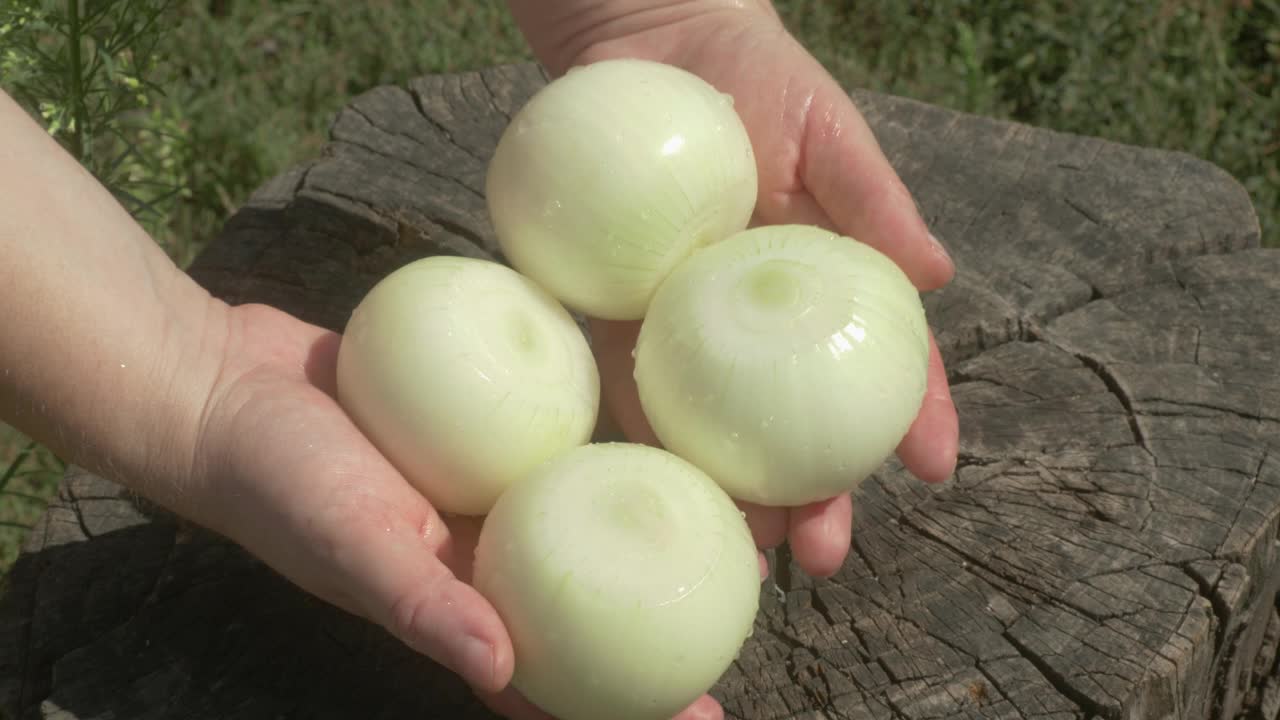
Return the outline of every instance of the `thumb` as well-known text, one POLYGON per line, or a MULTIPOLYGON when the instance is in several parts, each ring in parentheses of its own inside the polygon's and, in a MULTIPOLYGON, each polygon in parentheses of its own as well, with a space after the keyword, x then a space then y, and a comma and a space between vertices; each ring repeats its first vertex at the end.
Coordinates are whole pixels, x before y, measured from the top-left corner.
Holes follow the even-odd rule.
POLYGON ((496 692, 509 684, 514 669, 514 653, 508 633, 492 604, 451 570, 469 572, 472 541, 467 523, 458 523, 461 534, 450 531, 436 510, 377 455, 371 454, 360 461, 357 441, 333 444, 347 449, 336 463, 321 462, 324 468, 310 473, 306 464, 290 466, 296 471, 271 473, 278 482, 251 482, 252 501, 241 504, 230 535, 305 590, 341 608, 379 624, 405 644, 452 670, 479 692, 496 692), (298 492, 297 478, 308 478, 307 492, 298 492))
POLYGON ((440 558, 452 552, 452 539, 436 512, 419 496, 414 508, 405 514, 425 517, 426 521, 404 533, 375 516, 372 523, 356 516, 355 521, 337 530, 334 547, 345 548, 335 557, 345 571, 347 595, 363 616, 381 625, 408 646, 446 666, 479 692, 498 692, 511 680, 514 665, 512 644, 503 623, 490 603, 474 588, 460 580, 440 558))
POLYGON ((492 607, 474 588, 459 581, 437 560, 431 559, 417 569, 395 578, 370 578, 370 592, 366 602, 375 609, 373 618, 410 647, 445 665, 478 691, 495 692, 507 686, 513 673, 513 651, 504 627, 492 607))
POLYGON ((451 531, 434 508, 363 435, 334 398, 337 337, 271 310, 255 310, 253 315, 241 315, 238 345, 228 350, 231 363, 205 411, 196 476, 186 503, 195 519, 235 541, 303 589, 335 605, 380 624, 401 641, 452 670, 477 689, 498 690, 509 684, 514 665, 512 643, 496 610, 450 568, 466 573, 472 555, 464 540, 451 531))

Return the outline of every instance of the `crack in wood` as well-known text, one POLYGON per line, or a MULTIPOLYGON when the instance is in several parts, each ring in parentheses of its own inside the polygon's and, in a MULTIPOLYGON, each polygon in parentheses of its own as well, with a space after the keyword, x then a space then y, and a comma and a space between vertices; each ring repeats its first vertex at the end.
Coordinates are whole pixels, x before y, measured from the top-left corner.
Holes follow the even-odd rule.
MULTIPOLYGON (((410 159, 389 154, 361 141, 351 138, 344 138, 336 141, 359 149, 426 175, 462 189, 471 195, 483 201, 485 197, 483 193, 467 185, 457 178, 439 173, 426 168, 410 159)), ((361 201, 364 205, 375 211, 379 210, 367 201, 361 201)), ((338 194, 336 192, 325 187, 322 191, 338 194)))
POLYGON ((86 539, 90 539, 95 536, 90 530, 85 520, 82 507, 73 485, 67 485, 66 488, 68 499, 81 532, 86 539))
POLYGON ((1186 576, 1192 580, 1200 596, 1208 602, 1215 620, 1214 641, 1214 649, 1223 647, 1224 636, 1230 615, 1230 611, 1219 594, 1215 592, 1215 587, 1208 579, 1196 571, 1192 562, 1183 562, 1171 565, 1182 571, 1186 576))
POLYGON ((490 84, 489 75, 489 71, 482 71, 476 74, 485 92, 489 105, 505 119, 509 123, 512 118, 512 109, 500 107, 497 102, 498 95, 490 84))
POLYGON ((1081 691, 1047 661, 1041 657, 1009 631, 1005 631, 1002 636, 1018 653, 1022 658, 1028 661, 1055 690, 1078 707, 1085 713, 1110 720, 1119 720, 1121 714, 1117 709, 1103 705, 1081 691))
POLYGON ((1019 705, 1013 701, 1013 697, 1008 690, 1005 689, 992 673, 988 672, 984 666, 983 662, 979 661, 975 663, 975 670, 980 673, 990 685, 1018 714, 1021 718, 1027 718, 1026 712, 1025 714, 1019 705))
POLYGON ((483 165, 487 163, 487 159, 478 155, 470 149, 456 140, 452 132, 441 122, 432 116, 424 99, 416 86, 411 86, 407 91, 411 98, 414 106, 417 110, 419 115, 435 130, 444 138, 447 143, 483 165))
POLYGON ((1110 392, 1118 399, 1128 415, 1128 421, 1136 444, 1150 454, 1154 455, 1135 413, 1133 401, 1129 394, 1123 387, 1116 376, 1103 362, 1084 353, 1078 353, 1074 356, 1096 374, 1110 392))
POLYGON ((1064 203, 1094 225, 1103 225, 1100 216, 1093 212, 1088 210, 1081 204, 1069 197, 1063 197, 1064 203))
MULTIPOLYGON (((360 138, 358 133, 343 133, 339 135, 335 133, 332 140, 361 148, 376 155, 396 162, 458 186, 474 196, 484 199, 484 192, 462 182, 460 178, 450 175, 444 175, 435 169, 416 162, 411 158, 392 155, 372 147, 360 138)), ((364 120, 370 128, 388 136, 401 138, 417 146, 422 147, 420 139, 400 131, 387 128, 365 112, 358 104, 349 105, 349 110, 364 120)), ((471 155, 464 150, 464 153, 476 160, 483 169, 484 161, 471 155)), ((454 142, 449 144, 458 147, 454 142)))
MULTIPOLYGON (((1157 402, 1174 406, 1208 410, 1214 413, 1234 416, 1243 420, 1261 422, 1280 422, 1280 414, 1275 416, 1249 412, 1241 409, 1198 401, 1156 397, 1143 402, 1157 402)), ((1136 415, 1155 417, 1174 417, 1194 415, 1190 413, 1177 414, 1173 412, 1144 409, 1136 415)), ((1212 417, 1212 415, 1199 415, 1196 417, 1212 417)))

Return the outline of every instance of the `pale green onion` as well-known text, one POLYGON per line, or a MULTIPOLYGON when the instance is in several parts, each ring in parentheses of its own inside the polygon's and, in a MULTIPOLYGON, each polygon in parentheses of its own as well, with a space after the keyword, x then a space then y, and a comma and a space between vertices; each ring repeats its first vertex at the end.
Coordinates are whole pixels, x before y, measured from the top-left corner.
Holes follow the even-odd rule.
POLYGON ((340 346, 337 371, 339 401, 360 429, 397 468, 440 511, 471 515, 485 514, 503 490, 547 459, 588 441, 595 424, 599 401, 599 375, 584 335, 567 311, 539 287, 506 266, 478 259, 438 256, 413 262, 393 272, 374 287, 352 313, 340 346))
POLYGON ((916 417, 925 389, 929 350, 926 318, 917 289, 890 259, 869 246, 815 227, 791 225, 749 229, 694 254, 674 271, 657 292, 637 342, 635 375, 644 412, 664 446, 705 470, 735 498, 772 506, 792 506, 833 497, 854 488, 892 453, 916 417))
POLYGON ((515 115, 500 140, 488 169, 486 193, 494 229, 505 255, 515 268, 540 284, 570 308, 597 318, 636 319, 642 317, 654 290, 671 269, 697 247, 717 241, 745 227, 755 206, 757 187, 756 165, 748 135, 728 96, 691 73, 667 64, 620 58, 575 69, 545 86, 515 115))
POLYGON ((570 450, 506 492, 486 518, 475 554, 474 586, 493 604, 511 635, 515 652, 514 686, 533 702, 561 720, 667 720, 713 686, 750 635, 759 600, 758 554, 743 516, 733 502, 705 473, 670 453, 643 445, 607 442, 570 450))

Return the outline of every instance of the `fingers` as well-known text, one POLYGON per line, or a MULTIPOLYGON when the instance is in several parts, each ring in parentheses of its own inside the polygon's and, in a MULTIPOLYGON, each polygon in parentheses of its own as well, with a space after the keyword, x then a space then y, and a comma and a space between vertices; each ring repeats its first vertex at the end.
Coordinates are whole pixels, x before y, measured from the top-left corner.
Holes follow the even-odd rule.
MULTIPOLYGON (((924 481, 936 483, 946 481, 954 471, 958 444, 958 418, 951 398, 941 355, 931 334, 930 341, 930 362, 926 391, 920 413, 898 448, 898 453, 908 470, 924 481)), ((852 503, 850 495, 844 494, 833 499, 791 509, 789 516, 789 536, 794 558, 805 572, 816 577, 827 577, 838 571, 851 547, 852 503)))
POLYGON ((513 668, 512 653, 499 619, 483 597, 471 587, 451 577, 422 577, 415 580, 405 580, 402 586, 391 591, 385 599, 391 601, 382 624, 412 648, 436 660, 455 672, 474 687, 490 691, 503 687, 509 680, 513 668))
POLYGON ((553 716, 543 711, 526 698, 512 687, 508 687, 497 693, 490 693, 478 692, 477 697, 493 712, 509 720, 556 720, 553 716))
POLYGON ((634 377, 635 362, 632 353, 635 347, 641 325, 640 321, 623 322, 592 319, 590 323, 592 346, 600 373, 602 399, 607 413, 630 441, 660 447, 661 444, 644 415, 634 377))
POLYGON ((744 501, 735 501, 739 508, 745 513, 747 522, 757 547, 761 549, 768 549, 776 547, 782 543, 786 538, 788 530, 788 516, 787 509, 783 507, 768 507, 744 501))
POLYGON ((852 497, 846 493, 830 499, 793 508, 789 512, 789 535, 793 558, 807 574, 816 577, 829 577, 840 569, 850 548, 852 517, 852 497))
POLYGON ((929 365, 925 395, 918 416, 897 448, 898 456, 909 471, 924 482, 937 483, 946 481, 954 473, 958 449, 958 417, 951 395, 942 358, 935 341, 931 333, 929 365))
POLYGON ((673 720, 723 720, 724 715, 721 707, 718 702, 708 695, 704 695, 697 700, 676 716, 673 720))
POLYGON ((383 626, 411 648, 436 660, 456 673, 479 691, 494 692, 508 684, 513 668, 513 650, 506 630, 493 607, 473 588, 458 579, 440 558, 453 551, 453 539, 440 537, 448 533, 432 509, 410 491, 394 499, 398 506, 387 506, 382 498, 375 496, 336 500, 333 511, 321 515, 315 526, 323 553, 320 566, 327 564, 363 615, 383 626))
MULTIPOLYGON (((846 93, 832 81, 823 86, 808 114, 801 142, 804 152, 799 172, 804 186, 808 188, 817 206, 832 222, 838 231, 876 248, 894 260, 918 288, 926 291, 943 287, 954 275, 954 264, 940 243, 930 234, 909 192, 883 153, 871 130, 846 93)), ((817 208, 798 207, 812 214, 817 208)))
POLYGON ((471 585, 473 580, 474 553, 483 525, 484 518, 479 516, 455 516, 449 516, 448 522, 449 542, 438 551, 437 555, 444 563, 459 581, 471 585))
MULTIPOLYGON (((513 688, 509 687, 498 693, 478 694, 481 701, 492 711, 509 720, 555 720, 555 718, 539 708, 513 688)), ((674 717, 673 720, 723 720, 723 711, 718 702, 708 695, 704 695, 674 717)))
MULTIPOLYGON (((444 560, 469 551, 459 546, 427 502, 410 489, 400 492, 370 477, 366 485, 319 493, 316 504, 302 510, 306 519, 288 518, 283 523, 301 526, 299 531, 286 531, 276 517, 255 523, 276 537, 253 537, 245 544, 300 586, 334 604, 381 625, 408 646, 446 666, 479 691, 496 692, 509 682, 514 666, 512 643, 497 613, 483 596, 457 577, 444 560)), ((465 572, 470 563, 460 562, 457 566, 465 572)))

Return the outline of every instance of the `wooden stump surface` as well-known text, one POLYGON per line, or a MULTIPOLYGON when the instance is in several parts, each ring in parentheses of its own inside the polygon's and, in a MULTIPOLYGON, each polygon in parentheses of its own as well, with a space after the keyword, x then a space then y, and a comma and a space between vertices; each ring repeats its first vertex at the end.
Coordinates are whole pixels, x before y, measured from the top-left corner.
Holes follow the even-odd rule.
MULTIPOLYGON (((1147 150, 955 113, 909 100, 858 92, 855 99, 960 269, 952 286, 926 296, 926 308, 948 363, 961 422, 961 459, 953 481, 927 488, 891 461, 856 493, 854 550, 836 578, 814 582, 778 551, 753 636, 714 691, 732 718, 1274 718, 1280 703, 1277 539, 1280 486, 1280 251, 1257 249, 1260 231, 1244 190, 1221 170, 1183 154, 1147 150)), ((307 597, 232 544, 137 506, 116 486, 77 470, 33 533, 0 607, 0 707, 12 718, 490 718, 458 681, 369 625, 307 597)), ((359 97, 337 117, 324 153, 264 185, 191 269, 198 280, 232 303, 266 302, 336 330, 375 281, 406 261, 437 252, 497 258, 482 192, 486 161, 510 116, 546 79, 536 67, 520 65, 378 88, 359 97)))

